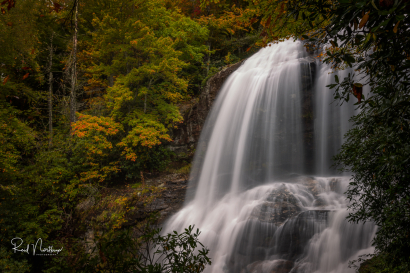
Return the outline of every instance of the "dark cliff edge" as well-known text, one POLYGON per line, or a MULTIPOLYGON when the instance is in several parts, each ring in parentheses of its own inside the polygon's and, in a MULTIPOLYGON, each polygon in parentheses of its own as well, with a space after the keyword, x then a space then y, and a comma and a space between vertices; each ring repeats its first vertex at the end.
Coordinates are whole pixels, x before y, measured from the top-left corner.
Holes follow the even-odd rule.
POLYGON ((195 147, 199 139, 203 127, 209 112, 218 93, 226 79, 242 65, 245 60, 244 60, 235 64, 225 67, 208 80, 200 95, 192 106, 188 108, 181 107, 181 113, 185 120, 172 133, 173 143, 167 147, 177 154, 186 153, 191 149, 195 147))

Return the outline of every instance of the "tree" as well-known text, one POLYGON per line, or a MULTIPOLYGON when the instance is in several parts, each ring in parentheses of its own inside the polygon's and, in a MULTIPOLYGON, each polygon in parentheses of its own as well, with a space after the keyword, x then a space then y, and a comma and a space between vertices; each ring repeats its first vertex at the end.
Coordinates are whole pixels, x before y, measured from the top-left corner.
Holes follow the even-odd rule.
POLYGON ((176 105, 189 97, 188 90, 189 80, 186 76, 187 68, 201 61, 206 49, 202 44, 207 35, 207 29, 190 19, 173 10, 166 9, 162 0, 148 1, 135 0, 135 1, 119 1, 114 4, 110 2, 110 11, 101 10, 93 14, 91 40, 85 44, 84 49, 79 56, 80 62, 86 69, 88 84, 85 88, 86 92, 100 98, 104 105, 104 114, 123 126, 122 133, 118 134, 119 141, 114 144, 121 153, 121 170, 130 178, 140 177, 141 171, 154 169, 162 167, 168 154, 161 145, 172 140, 169 134, 170 130, 183 120, 176 105))
POLYGON ((77 56, 78 34, 78 12, 79 0, 74 0, 73 6, 74 26, 73 44, 72 49, 72 63, 70 68, 71 72, 71 82, 70 105, 70 122, 73 123, 76 121, 76 116, 75 114, 77 110, 77 84, 77 77, 78 79, 77 70, 77 56))

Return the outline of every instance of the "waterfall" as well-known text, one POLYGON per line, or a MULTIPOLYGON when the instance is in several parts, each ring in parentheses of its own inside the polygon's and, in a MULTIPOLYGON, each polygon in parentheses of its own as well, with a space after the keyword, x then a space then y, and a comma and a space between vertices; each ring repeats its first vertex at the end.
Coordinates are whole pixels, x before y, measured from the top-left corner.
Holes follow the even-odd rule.
POLYGON ((354 272, 348 265, 349 260, 373 251, 371 244, 376 228, 372 223, 352 224, 347 222, 347 201, 343 195, 349 183, 349 176, 335 176, 329 168, 332 164, 331 159, 342 143, 342 137, 349 127, 348 119, 355 112, 352 103, 341 106, 332 103, 332 92, 325 87, 333 78, 329 69, 307 54, 301 42, 285 41, 262 49, 250 58, 228 78, 221 89, 204 126, 196 151, 190 182, 190 197, 182 209, 167 221, 163 232, 180 231, 192 224, 201 230, 200 241, 210 249, 212 264, 204 272, 256 273, 289 272, 307 273, 354 272))

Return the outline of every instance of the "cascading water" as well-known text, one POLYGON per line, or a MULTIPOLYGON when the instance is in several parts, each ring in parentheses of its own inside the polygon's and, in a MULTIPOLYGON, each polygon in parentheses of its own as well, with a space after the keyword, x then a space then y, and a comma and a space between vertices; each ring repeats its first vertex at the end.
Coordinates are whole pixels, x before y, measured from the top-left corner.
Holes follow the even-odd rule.
POLYGON ((375 226, 370 223, 355 225, 347 222, 346 200, 343 194, 348 184, 349 177, 325 177, 331 164, 331 157, 340 146, 343 133, 350 127, 347 121, 353 110, 352 106, 339 107, 330 105, 331 92, 325 87, 333 76, 327 74, 325 66, 320 67, 318 75, 314 75, 315 62, 306 52, 301 42, 286 41, 263 49, 249 59, 227 79, 216 100, 202 132, 195 157, 191 180, 194 190, 191 200, 185 204, 184 208, 167 222, 163 232, 180 231, 192 224, 202 231, 200 241, 211 250, 212 264, 204 272, 256 273, 291 272, 351 272, 347 262, 361 254, 372 252, 371 241, 375 232, 375 226), (315 97, 309 105, 308 91, 315 97), (320 176, 303 176, 310 171, 320 176), (315 125, 309 132, 309 124, 315 125), (314 122, 305 121, 314 118, 314 122), (312 137, 314 133, 314 141, 309 141, 312 137), (314 77, 316 82, 313 88, 314 77))
MULTIPOLYGON (((319 75, 317 81, 315 101, 315 118, 314 125, 315 137, 316 167, 315 173, 322 174, 332 174, 332 157, 336 154, 342 143, 344 134, 352 127, 349 121, 350 118, 355 112, 353 103, 345 103, 341 105, 336 105, 333 96, 333 92, 329 90, 326 86, 334 82, 334 74, 331 73, 331 69, 326 65, 321 65, 319 75)), ((346 70, 342 71, 338 71, 337 73, 340 79, 346 77, 350 70, 346 70)))

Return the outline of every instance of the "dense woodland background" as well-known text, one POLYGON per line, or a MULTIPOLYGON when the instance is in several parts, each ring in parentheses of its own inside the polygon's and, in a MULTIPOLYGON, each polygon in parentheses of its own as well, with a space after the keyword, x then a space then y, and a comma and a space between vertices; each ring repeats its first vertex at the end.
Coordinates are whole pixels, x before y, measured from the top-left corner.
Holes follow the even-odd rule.
MULTIPOLYGON (((348 133, 345 144, 336 159, 340 165, 355 173, 348 195, 352 200, 350 221, 375 221, 380 227, 375 242, 377 253, 366 270, 370 272, 408 272, 410 257, 410 205, 409 84, 408 77, 410 68, 408 0, 352 1, 347 0, 261 1, 165 0, 63 0, 54 2, 42 0, 4 0, 0 7, 0 272, 124 272, 134 265, 129 262, 139 256, 124 250, 135 248, 142 240, 128 238, 123 228, 133 203, 147 204, 161 194, 161 188, 144 186, 144 176, 168 172, 178 172, 171 163, 190 159, 178 157, 165 147, 172 142, 172 129, 182 122, 180 107, 194 102, 207 80, 224 66, 238 62, 272 41, 277 42, 288 38, 305 40, 310 51, 324 48, 316 53, 319 58, 334 65, 334 69, 354 66, 357 75, 370 75, 358 84, 352 75, 332 86, 337 101, 354 99, 363 112, 354 118, 355 128, 348 133), (115 210, 97 223, 104 223, 98 254, 86 253, 81 236, 90 224, 76 207, 97 189, 136 187, 141 189, 133 198, 113 197, 110 204, 115 210), (63 247, 63 254, 53 257, 32 256, 11 251, 10 240, 16 236, 32 244, 39 238, 56 248, 63 247), (366 99, 360 92, 360 84, 370 84, 373 95, 366 99), (113 242, 123 250, 108 248, 113 242)), ((153 236, 148 225, 146 220, 141 222, 141 230, 153 236)), ((206 260, 198 260, 201 266, 189 270, 201 272, 206 260)), ((190 166, 181 169, 186 172, 190 166)))

